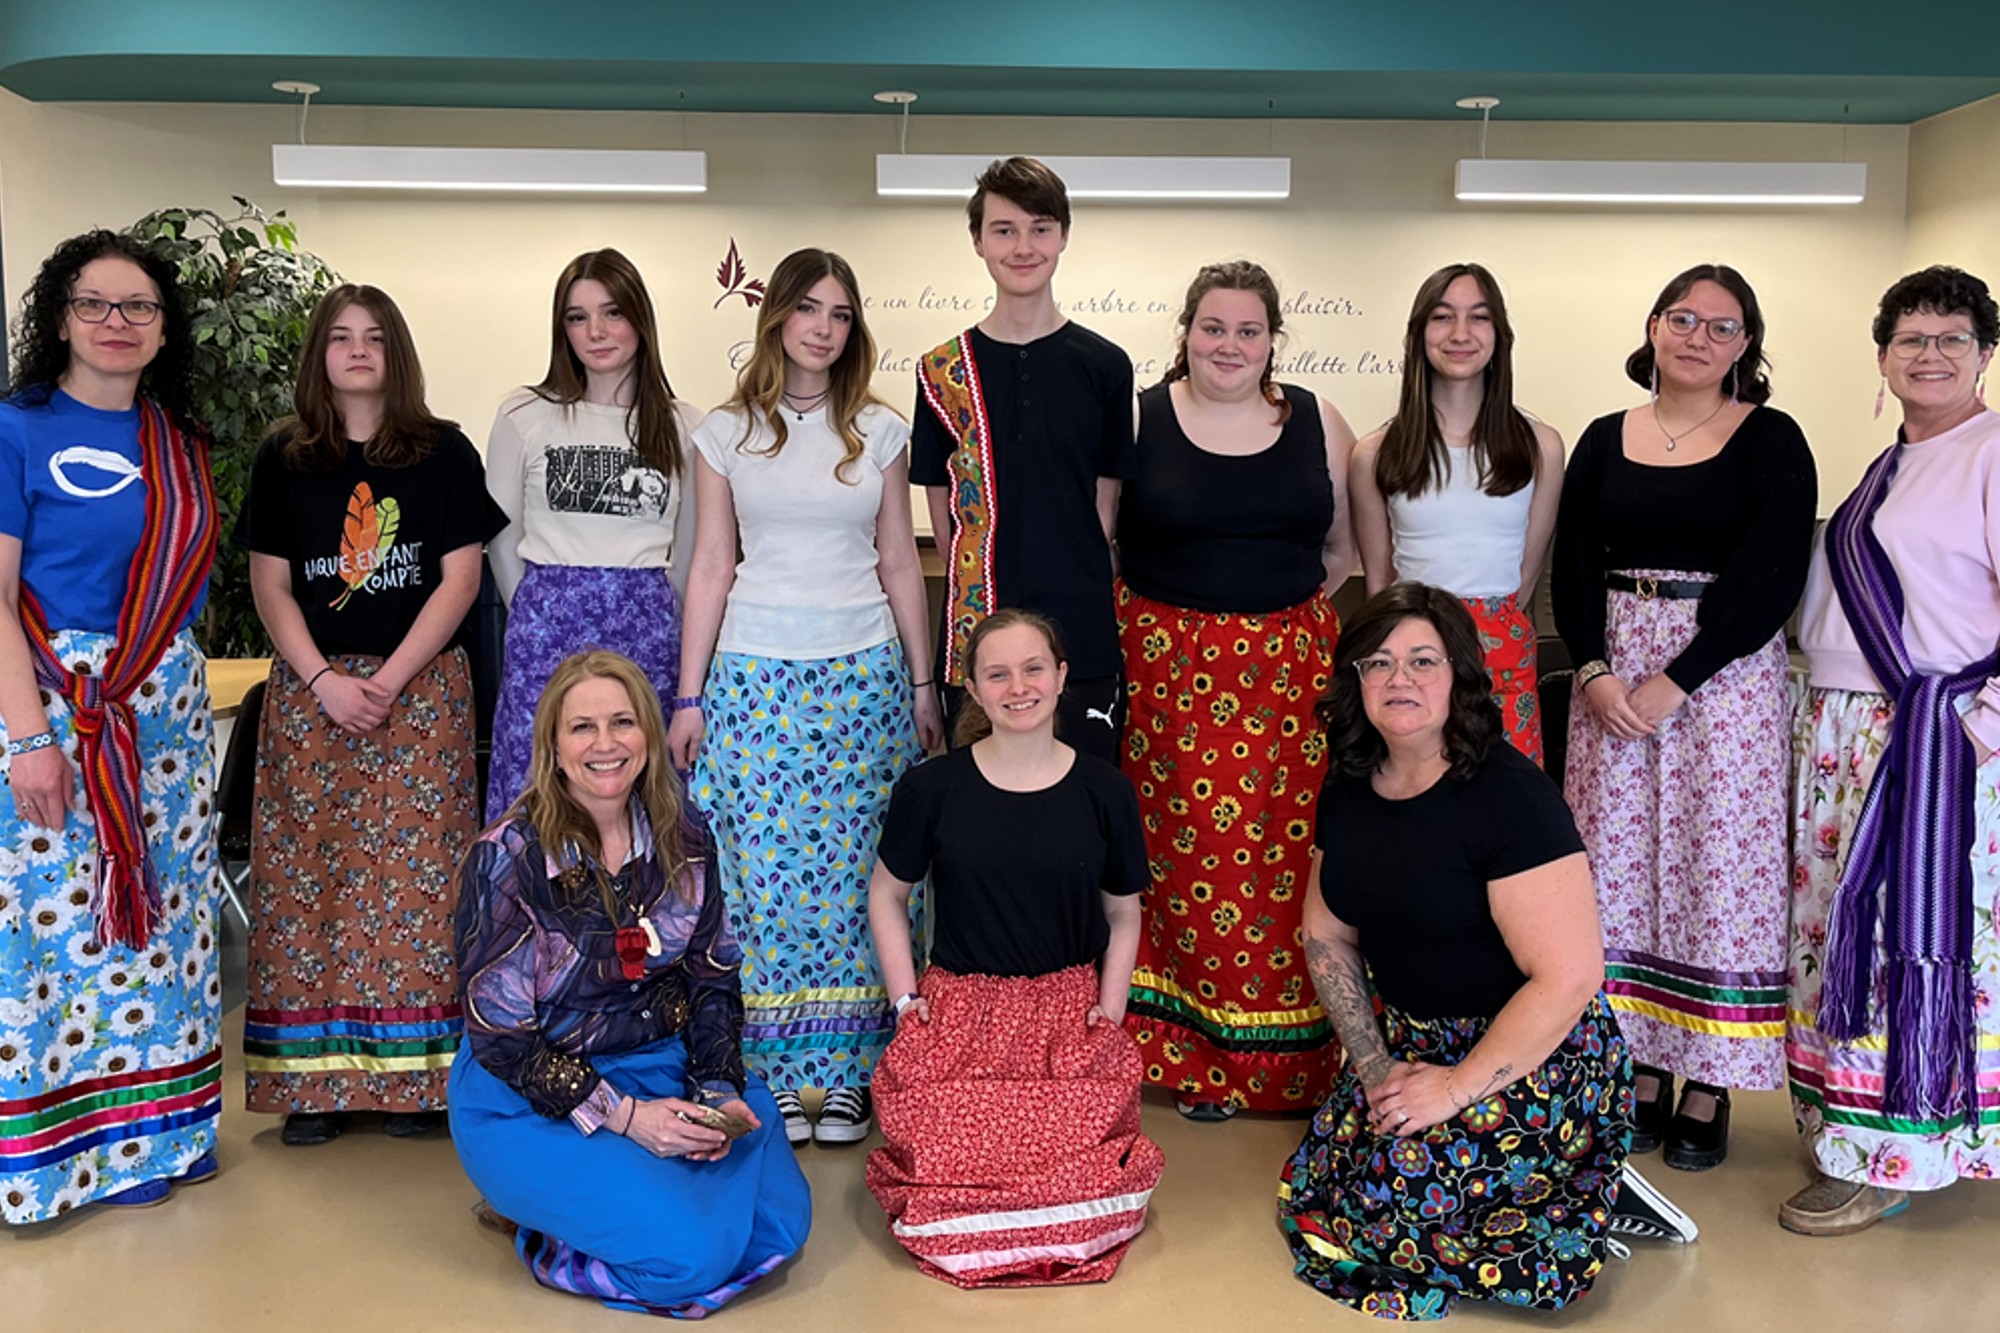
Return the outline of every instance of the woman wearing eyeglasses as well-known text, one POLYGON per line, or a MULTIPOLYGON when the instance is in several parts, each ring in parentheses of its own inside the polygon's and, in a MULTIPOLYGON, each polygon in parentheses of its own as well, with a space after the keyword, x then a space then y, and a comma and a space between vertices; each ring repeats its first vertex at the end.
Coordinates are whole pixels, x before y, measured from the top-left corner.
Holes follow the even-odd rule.
POLYGON ((1576 827, 1553 782, 1506 741, 1473 616, 1451 592, 1405 581, 1372 598, 1343 630, 1332 687, 1318 706, 1331 751, 1303 916, 1309 970, 1349 1061, 1280 1178, 1279 1215, 1301 1278, 1340 1302, 1381 1317, 1438 1318, 1461 1296, 1552 1310, 1587 1292, 1605 1260, 1607 1231, 1691 1241, 1693 1224, 1624 1166, 1632 1101, 1627 1047, 1602 991, 1603 953, 1590 871, 1576 827))
POLYGON ((1873 330, 1884 388, 1902 407, 1898 436, 1829 521, 1811 562, 1800 634, 1812 675, 1797 718, 1789 1056, 1795 1115, 1813 1157, 1816 1179, 1782 1207, 1784 1227, 1810 1235, 1850 1234, 1905 1208, 1911 1191, 2000 1176, 2000 903, 2000 734, 2000 416, 1983 405, 1979 385, 2000 340, 2000 311, 1984 282, 1955 268, 1935 267, 1902 278, 1882 297, 1873 330))
POLYGON ((1774 1089, 1782 1085, 1788 883, 1785 794, 1788 769, 1787 658, 1782 629, 1802 590, 1817 496, 1814 460, 1797 423, 1768 403, 1763 317, 1751 287, 1732 267, 1699 264, 1668 282, 1647 318, 1645 343, 1627 359, 1627 376, 1651 393, 1647 404, 1595 420, 1579 441, 1566 473, 1556 533, 1552 588, 1557 624, 1577 668, 1564 786, 1596 874, 1606 944, 1607 991, 1632 1044, 1638 1078, 1635 1153, 1663 1145, 1669 1166, 1702 1171, 1726 1159, 1730 1088, 1774 1089), (1687 1080, 1677 1109, 1672 1083, 1687 1080))
POLYGON ((26 295, 12 371, 19 392, 0 405, 0 730, 6 742, 0 789, 0 1217, 12 1225, 45 1221, 92 1202, 143 1206, 215 1173, 215 1123, 221 1104, 211 716, 203 656, 189 628, 204 599, 218 528, 207 437, 191 419, 190 340, 172 263, 129 237, 99 230, 62 243, 43 265, 26 295))

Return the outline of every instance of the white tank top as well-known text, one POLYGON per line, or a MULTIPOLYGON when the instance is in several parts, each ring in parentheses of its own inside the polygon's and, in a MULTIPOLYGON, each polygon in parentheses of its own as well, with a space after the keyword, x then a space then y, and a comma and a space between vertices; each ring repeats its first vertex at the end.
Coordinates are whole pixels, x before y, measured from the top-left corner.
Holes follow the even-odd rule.
POLYGON ((1399 578, 1438 586, 1461 598, 1497 597, 1518 591, 1534 483, 1502 498, 1484 493, 1467 447, 1447 447, 1448 473, 1442 489, 1429 489, 1415 499, 1401 494, 1388 499, 1394 563, 1399 578))

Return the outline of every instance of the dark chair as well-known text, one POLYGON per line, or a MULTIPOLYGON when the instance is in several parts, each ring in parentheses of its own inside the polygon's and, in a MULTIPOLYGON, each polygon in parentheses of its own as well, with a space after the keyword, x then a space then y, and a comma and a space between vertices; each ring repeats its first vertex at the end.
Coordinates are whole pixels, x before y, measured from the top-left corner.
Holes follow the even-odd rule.
POLYGON ((228 748, 223 759, 217 793, 220 820, 218 846, 225 895, 246 930, 249 923, 241 892, 250 875, 251 832, 254 806, 255 771, 266 681, 257 681, 246 691, 235 717, 228 748))
POLYGON ((1538 679, 1537 694, 1543 732, 1544 766, 1549 777, 1560 787, 1563 782, 1566 762, 1567 728, 1571 705, 1574 676, 1574 670, 1566 665, 1556 669, 1541 672, 1538 679))
POLYGON ((478 809, 484 811, 495 714, 500 691, 507 609, 491 570, 490 558, 483 558, 480 592, 468 614, 462 631, 474 693, 476 738, 475 751, 478 809))

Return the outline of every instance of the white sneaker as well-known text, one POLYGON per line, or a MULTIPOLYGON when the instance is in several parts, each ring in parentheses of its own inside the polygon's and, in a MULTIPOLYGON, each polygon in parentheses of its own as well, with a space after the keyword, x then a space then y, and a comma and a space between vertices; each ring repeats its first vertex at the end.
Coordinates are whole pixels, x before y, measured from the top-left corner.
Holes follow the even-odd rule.
POLYGON ((774 1091, 773 1096, 783 1122, 787 1139, 794 1146, 810 1141, 813 1136, 813 1130, 799 1095, 793 1091, 774 1091))
POLYGON ((813 1131, 813 1136, 817 1142, 840 1144, 860 1142, 869 1135, 873 1123, 871 1094, 867 1088, 841 1087, 828 1090, 823 1101, 819 1120, 813 1131))
POLYGON ((1618 1197, 1608 1224, 1610 1233, 1685 1244, 1695 1242, 1699 1233, 1696 1223, 1628 1163, 1623 1169, 1618 1197))

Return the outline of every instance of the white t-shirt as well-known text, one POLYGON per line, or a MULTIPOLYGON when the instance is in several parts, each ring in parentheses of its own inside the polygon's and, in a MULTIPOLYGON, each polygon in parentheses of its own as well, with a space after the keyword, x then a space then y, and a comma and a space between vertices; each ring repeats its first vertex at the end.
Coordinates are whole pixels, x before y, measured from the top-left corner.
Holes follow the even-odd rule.
POLYGON ((743 553, 720 628, 716 650, 794 660, 824 659, 876 646, 895 637, 896 627, 877 569, 876 521, 883 499, 883 471, 904 455, 911 427, 888 408, 871 404, 857 420, 866 447, 841 480, 834 472, 846 449, 821 408, 804 416, 786 411, 787 442, 775 457, 762 453, 773 440, 768 424, 756 421, 745 444, 745 417, 733 409, 712 413, 693 434, 696 451, 730 485, 743 553))
MULTIPOLYGON (((692 524, 692 503, 684 503, 691 472, 670 479, 643 462, 629 439, 626 407, 586 403, 557 405, 524 388, 503 400, 488 439, 485 474, 488 491, 508 516, 509 525, 488 547, 497 583, 510 602, 527 563, 622 568, 670 568, 676 550, 687 550, 692 538, 676 541, 679 527, 692 524)), ((674 406, 684 446, 701 420, 700 412, 683 401, 674 406)), ((692 449, 684 466, 692 470, 692 449)))

